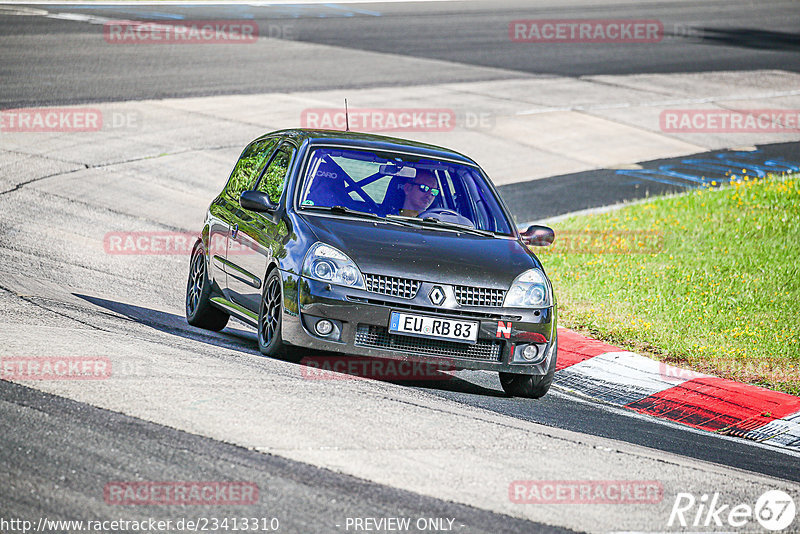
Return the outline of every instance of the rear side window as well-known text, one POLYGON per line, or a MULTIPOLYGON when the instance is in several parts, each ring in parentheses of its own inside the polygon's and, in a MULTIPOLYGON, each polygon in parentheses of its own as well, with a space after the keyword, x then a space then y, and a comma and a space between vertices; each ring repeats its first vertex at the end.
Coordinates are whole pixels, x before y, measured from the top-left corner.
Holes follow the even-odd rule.
POLYGON ((289 168, 295 151, 294 147, 287 143, 283 143, 277 151, 270 162, 259 183, 256 189, 267 194, 272 202, 278 203, 284 189, 289 168))
POLYGON ((277 143, 276 139, 272 138, 253 142, 245 149, 235 167, 229 179, 226 189, 227 194, 232 201, 237 202, 242 192, 251 189, 256 180, 265 166, 277 143))

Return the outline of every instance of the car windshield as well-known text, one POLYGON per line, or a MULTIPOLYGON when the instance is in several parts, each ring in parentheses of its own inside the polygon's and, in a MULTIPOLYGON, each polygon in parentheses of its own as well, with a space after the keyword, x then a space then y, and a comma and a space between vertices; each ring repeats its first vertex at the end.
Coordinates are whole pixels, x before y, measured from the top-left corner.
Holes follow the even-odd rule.
POLYGON ((496 197, 488 186, 482 172, 477 167, 409 155, 363 150, 320 147, 312 150, 308 158, 299 201, 301 209, 323 209, 333 208, 340 213, 351 213, 355 216, 369 214, 383 218, 400 219, 435 226, 470 229, 512 236, 511 227, 496 197))

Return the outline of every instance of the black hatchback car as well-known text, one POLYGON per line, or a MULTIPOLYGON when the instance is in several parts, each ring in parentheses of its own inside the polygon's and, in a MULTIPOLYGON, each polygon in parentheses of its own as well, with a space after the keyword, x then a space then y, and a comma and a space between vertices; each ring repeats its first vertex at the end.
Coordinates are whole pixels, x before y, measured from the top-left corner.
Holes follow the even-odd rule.
POLYGON ((297 129, 268 133, 246 146, 220 195, 210 204, 202 232, 192 252, 185 311, 190 325, 220 331, 232 315, 257 328, 260 352, 273 356, 296 355, 304 349, 336 352, 347 355, 407 360, 448 365, 456 369, 497 370, 507 394, 537 398, 548 392, 555 371, 557 351, 556 306, 551 283, 529 245, 550 245, 555 235, 548 227, 532 226, 521 235, 488 177, 473 160, 448 149, 400 139, 359 133, 297 129))

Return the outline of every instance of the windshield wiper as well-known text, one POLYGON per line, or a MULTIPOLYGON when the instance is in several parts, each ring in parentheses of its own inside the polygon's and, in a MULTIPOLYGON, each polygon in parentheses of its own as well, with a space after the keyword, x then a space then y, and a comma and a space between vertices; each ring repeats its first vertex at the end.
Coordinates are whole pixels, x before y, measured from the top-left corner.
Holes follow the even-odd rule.
POLYGON ((468 233, 472 233, 477 235, 493 237, 494 236, 494 232, 479 229, 469 226, 457 223, 447 222, 431 217, 426 217, 422 222, 438 226, 454 229, 468 233))
POLYGON ((373 213, 356 210, 339 205, 335 206, 302 206, 303 211, 304 210, 323 211, 341 214, 353 215, 354 216, 372 219, 381 219, 381 217, 373 213))
POLYGON ((333 213, 348 215, 358 217, 374 220, 393 223, 408 227, 410 225, 400 220, 396 220, 392 219, 388 220, 374 213, 351 209, 345 206, 337 205, 332 207, 322 206, 302 206, 303 209, 332 212, 333 213))
POLYGON ((387 215, 386 218, 390 218, 394 220, 400 220, 418 224, 424 226, 430 226, 450 229, 460 231, 466 233, 472 233, 478 235, 491 237, 496 236, 494 232, 479 229, 469 226, 456 223, 447 222, 431 217, 427 217, 424 219, 395 215, 387 215))

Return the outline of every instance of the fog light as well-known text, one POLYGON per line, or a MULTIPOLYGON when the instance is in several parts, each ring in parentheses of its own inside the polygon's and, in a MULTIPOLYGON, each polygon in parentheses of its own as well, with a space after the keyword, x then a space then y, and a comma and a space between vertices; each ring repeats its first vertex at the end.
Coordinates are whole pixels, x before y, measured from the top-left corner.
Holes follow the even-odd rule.
POLYGON ((326 319, 322 319, 317 321, 315 325, 315 329, 316 333, 322 336, 326 336, 330 334, 333 330, 333 326, 332 322, 326 319))
POLYGON ((528 361, 532 361, 536 359, 539 353, 539 349, 537 345, 533 344, 529 344, 523 349, 522 353, 522 357, 528 361))

